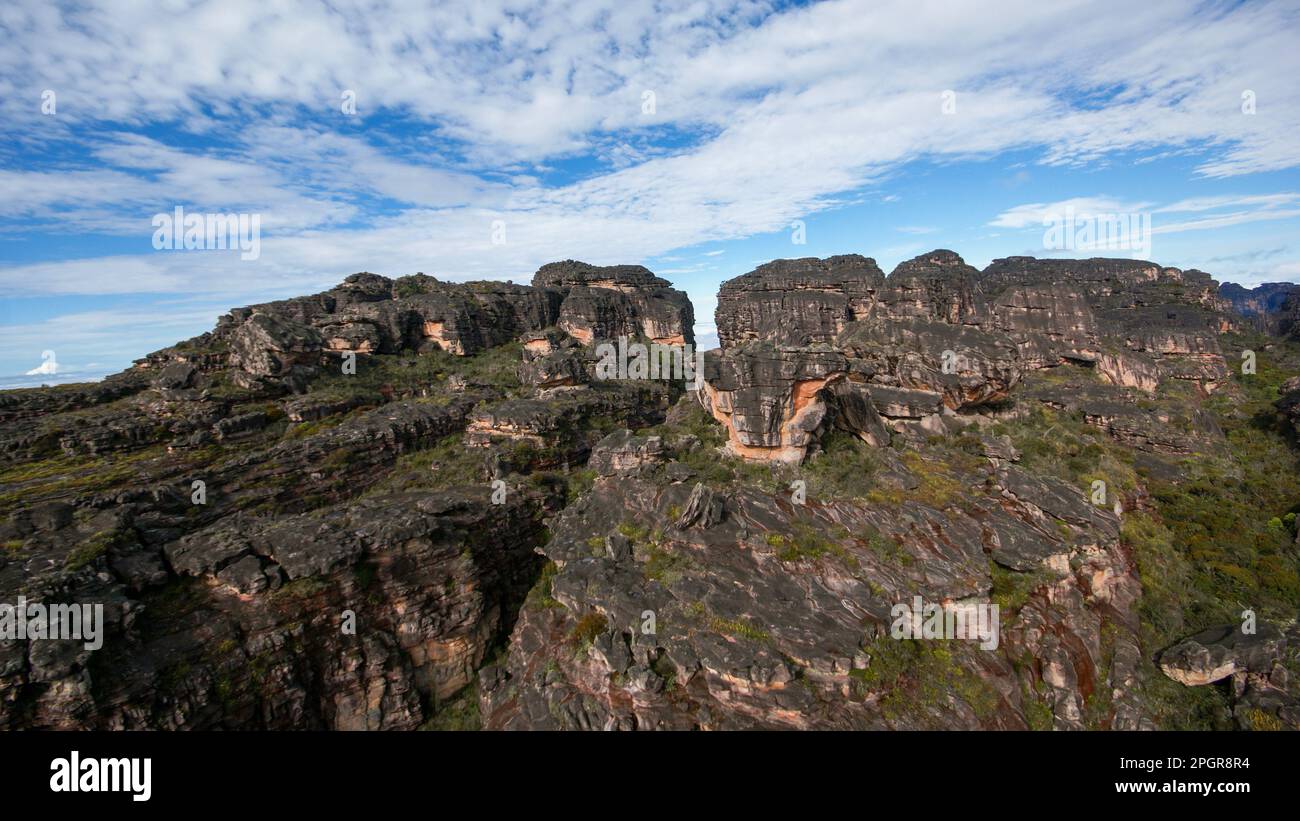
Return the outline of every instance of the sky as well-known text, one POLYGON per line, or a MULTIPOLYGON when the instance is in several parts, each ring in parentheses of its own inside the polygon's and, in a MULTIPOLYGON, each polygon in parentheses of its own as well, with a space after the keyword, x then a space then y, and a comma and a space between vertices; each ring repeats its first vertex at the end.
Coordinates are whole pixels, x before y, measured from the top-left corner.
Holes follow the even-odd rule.
POLYGON ((977 268, 1008 255, 1138 257, 1248 285, 1300 277, 1300 3, 858 1, 790 3, 719 0, 482 0, 444 3, 254 0, 57 3, 11 0, 0 7, 0 388, 96 379, 130 366, 133 359, 209 329, 231 307, 325 290, 355 271, 527 282, 541 264, 560 259, 643 264, 691 295, 701 342, 715 341, 712 319, 719 283, 775 258, 857 253, 875 258, 883 270, 934 248, 952 248, 977 268), (177 208, 190 215, 234 214, 257 226, 255 248, 169 248, 154 235, 177 208), (1136 230, 1117 250, 1049 239, 1048 225, 1070 213, 1082 227, 1117 217, 1136 230))

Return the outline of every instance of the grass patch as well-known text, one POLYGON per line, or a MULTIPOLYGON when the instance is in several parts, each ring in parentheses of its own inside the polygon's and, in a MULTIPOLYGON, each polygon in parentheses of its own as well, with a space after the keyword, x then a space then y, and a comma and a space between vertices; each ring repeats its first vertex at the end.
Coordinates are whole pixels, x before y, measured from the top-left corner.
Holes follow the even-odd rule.
POLYGON ((562 608, 562 604, 553 598, 553 583, 558 571, 558 567, 554 561, 549 560, 543 565, 538 579, 527 595, 526 606, 545 609, 562 608))
POLYGON ((855 694, 860 698, 869 693, 880 693, 879 706, 884 716, 892 722, 904 721, 926 725, 934 720, 934 712, 946 709, 951 698, 965 702, 982 722, 991 718, 1001 702, 1000 696, 982 677, 958 663, 952 649, 946 643, 908 639, 898 640, 882 635, 868 644, 869 661, 866 668, 851 671, 850 676, 855 694))
POLYGON ((583 648, 591 644, 594 640, 608 629, 608 623, 606 617, 598 611, 592 611, 582 616, 575 625, 569 636, 569 641, 583 648))
POLYGON ((1007 619, 1022 608, 1037 589, 1056 580, 1056 576, 1047 568, 1026 573, 1006 569, 990 560, 989 564, 992 583, 990 598, 1004 613, 1003 619, 1007 619))
POLYGON ((445 404, 456 394, 445 387, 449 376, 458 375, 468 383, 488 384, 514 397, 521 391, 516 371, 522 360, 522 344, 516 341, 490 348, 471 356, 462 357, 438 350, 417 354, 374 354, 356 357, 356 374, 343 374, 337 366, 326 367, 322 375, 313 382, 309 396, 344 397, 389 391, 397 395, 428 395, 434 403, 445 404))
POLYGON ((470 684, 453 696, 434 706, 433 716, 420 727, 422 731, 464 732, 481 730, 482 724, 479 705, 477 681, 473 680, 470 684))
POLYGON ((96 533, 91 536, 67 556, 64 567, 69 571, 75 571, 90 564, 100 557, 105 556, 110 549, 130 542, 132 538, 131 533, 118 529, 108 529, 96 533))
POLYGON ((822 451, 815 455, 800 467, 799 473, 808 483, 809 495, 821 499, 825 498, 856 499, 864 498, 870 489, 870 477, 879 469, 879 463, 870 446, 854 435, 837 429, 831 429, 822 440, 822 451))
POLYGON ((871 552, 884 562, 905 567, 911 567, 915 561, 914 557, 909 553, 895 540, 887 537, 873 528, 869 528, 866 532, 860 535, 859 540, 866 545, 871 552))
POLYGON ((726 619, 716 616, 710 616, 709 623, 710 627, 716 632, 734 636, 743 637, 754 641, 765 642, 770 641, 770 634, 766 631, 753 625, 744 619, 726 619))
POLYGON ((277 598, 298 599, 310 598, 324 592, 330 588, 330 583, 318 577, 305 577, 288 582, 279 588, 274 594, 277 598))
POLYGON ((852 557, 844 547, 812 526, 802 522, 796 524, 791 535, 768 533, 765 538, 768 544, 776 549, 777 558, 783 562, 814 561, 828 555, 833 555, 847 562, 855 564, 852 557))
POLYGON ((990 431, 995 435, 1007 435, 1021 455, 1020 466, 1032 473, 1056 477, 1090 492, 1092 480, 1099 479, 1106 482, 1109 494, 1116 495, 1136 490, 1138 483, 1131 449, 1111 439, 1104 433, 1086 423, 1081 414, 1061 412, 1036 403, 1025 417, 995 424, 990 431))
POLYGON ((659 546, 652 545, 648 549, 648 558, 643 567, 644 576, 647 581, 657 581, 662 584, 667 585, 679 579, 683 571, 690 566, 689 560, 659 546))

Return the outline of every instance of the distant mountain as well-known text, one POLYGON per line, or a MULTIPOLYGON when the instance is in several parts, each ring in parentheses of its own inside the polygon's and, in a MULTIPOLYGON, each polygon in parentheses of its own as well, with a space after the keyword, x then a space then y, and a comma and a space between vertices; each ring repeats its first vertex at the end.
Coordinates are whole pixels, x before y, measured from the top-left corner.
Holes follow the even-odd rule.
POLYGON ((1220 286, 1220 294, 1229 301, 1235 310, 1262 331, 1269 333, 1287 333, 1282 326, 1289 330, 1300 316, 1297 312, 1300 301, 1300 285, 1289 283, 1267 283, 1248 289, 1235 283, 1225 283, 1220 286))

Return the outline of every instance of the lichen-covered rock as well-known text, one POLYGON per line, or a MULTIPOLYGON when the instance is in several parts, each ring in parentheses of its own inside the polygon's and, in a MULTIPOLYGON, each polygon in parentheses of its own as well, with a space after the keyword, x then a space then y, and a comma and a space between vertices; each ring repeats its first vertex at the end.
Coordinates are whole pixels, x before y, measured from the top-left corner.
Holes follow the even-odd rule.
POLYGON ((629 430, 624 429, 610 434, 595 445, 588 461, 588 467, 605 476, 627 472, 638 472, 665 461, 666 454, 662 438, 658 436, 636 436, 629 430))
POLYGON ((1294 340, 1300 340, 1300 288, 1294 288, 1277 312, 1276 325, 1277 332, 1294 340))
MULTIPOLYGON (((1165 268, 1143 261, 1112 259, 1063 260, 1016 257, 997 260, 980 272, 949 250, 937 250, 900 264, 883 284, 872 261, 859 257, 777 261, 723 284, 717 314, 723 366, 711 371, 727 381, 706 386, 710 409, 728 426, 731 452, 750 458, 796 461, 806 456, 824 413, 823 388, 853 404, 853 392, 871 395, 875 409, 895 430, 913 436, 948 435, 956 424, 979 423, 987 408, 1009 401, 1026 371, 1076 363, 1091 367, 1105 383, 1153 394, 1164 379, 1189 381, 1208 394, 1226 383, 1228 372, 1217 336, 1234 325, 1212 279, 1202 272, 1165 268), (792 389, 799 367, 802 358, 821 382, 800 386, 813 396, 796 396, 792 389), (752 352, 750 342, 764 340, 780 348, 781 367, 758 364, 778 357, 752 352), (864 386, 853 391, 833 387, 844 379, 836 371, 841 368, 864 386), (846 359, 826 369, 826 342, 846 359)), ((1148 420, 1126 398, 1119 406, 1095 407, 1088 420, 1143 448, 1187 453, 1175 440, 1170 419, 1148 420)), ((857 433, 869 442, 881 440, 865 417, 857 433)), ((1213 440, 1218 431, 1193 418, 1195 432, 1213 440)))
POLYGON ((800 345, 831 342, 849 322, 866 317, 872 309, 885 278, 874 260, 856 255, 847 255, 822 259, 810 258, 772 261, 751 272, 723 283, 718 296, 718 307, 715 315, 719 338, 724 349, 750 340, 765 340, 779 344, 800 345))
POLYGON ((951 251, 940 249, 899 264, 889 276, 875 315, 895 320, 906 319, 920 319, 956 324, 981 324, 987 307, 977 298, 975 287, 978 270, 966 264, 960 256, 951 251))
POLYGON ((230 335, 231 365, 254 377, 276 377, 285 375, 298 366, 312 367, 320 363, 320 353, 324 346, 322 334, 310 326, 269 313, 255 312, 230 335))
POLYGON ((1216 682, 1241 672, 1267 672, 1281 656, 1286 647, 1286 639, 1278 627, 1266 623, 1257 625, 1255 633, 1245 633, 1240 624, 1211 628, 1188 638, 1165 650, 1160 657, 1160 666, 1163 672, 1171 678, 1187 686, 1198 686, 1216 682))
POLYGON ((476 447, 486 447, 502 443, 520 443, 538 451, 539 464, 551 465, 585 461, 597 439, 584 430, 584 422, 598 418, 610 421, 619 426, 639 428, 663 415, 670 403, 670 390, 660 382, 599 382, 583 390, 566 392, 553 396, 509 400, 477 409, 471 415, 466 434, 466 444, 476 447))
POLYGON ((1099 337, 1091 307, 1082 291, 1070 286, 1054 283, 1037 285, 1014 285, 1005 288, 989 299, 991 319, 989 325, 1007 334, 1016 345, 1027 367, 1046 367, 1059 364, 1063 358, 1090 359, 1097 354, 1099 337))
POLYGON ((696 527, 706 529, 719 524, 725 516, 725 506, 723 500, 703 483, 696 483, 681 514, 673 524, 680 530, 696 527))
POLYGON ((549 584, 550 601, 525 604, 506 661, 479 677, 484 725, 493 729, 1024 728, 1035 711, 1046 710, 1050 724, 1063 728, 1084 726, 1080 683, 1096 675, 1103 652, 1112 658, 1105 686, 1112 688, 1116 712, 1106 726, 1136 728, 1140 723, 1133 678, 1139 657, 1133 632, 1138 585, 1113 534, 1067 525, 1052 517, 1038 529, 1038 512, 1008 501, 975 514, 908 503, 898 509, 835 502, 793 508, 781 497, 737 487, 727 495, 726 514, 705 526, 697 514, 664 520, 663 510, 703 511, 713 493, 702 484, 658 486, 646 479, 599 479, 592 494, 562 512, 543 551, 559 568, 549 584), (967 641, 944 641, 942 651, 890 638, 893 607, 919 596, 934 602, 986 602, 991 585, 986 549, 1000 531, 1009 546, 1015 521, 1063 559, 1055 569, 1039 564, 1043 580, 1017 614, 1006 610, 994 651, 967 641), (630 549, 616 557, 587 545, 614 530, 629 535, 630 549), (1044 661, 1042 668, 1011 663, 1026 654, 1044 661), (1062 525, 1079 534, 1078 540, 1062 538, 1062 525))
POLYGON ((543 266, 534 276, 533 285, 538 288, 554 288, 564 295, 555 324, 583 344, 626 337, 642 337, 661 344, 682 345, 694 343, 693 327, 694 319, 691 303, 684 293, 671 288, 668 281, 655 276, 642 266, 618 266, 600 267, 570 260, 543 266))
POLYGON ((1158 364, 1161 375, 1196 381, 1211 391, 1227 378, 1216 336, 1232 327, 1226 300, 1219 297, 1216 283, 1204 272, 1161 267, 1148 261, 1098 258, 1078 260, 1013 257, 995 260, 979 274, 979 289, 992 301, 995 324, 1015 337, 1027 362, 1039 366, 1055 365, 1063 358, 1093 361, 1107 348, 1143 353, 1158 364))
POLYGON ((698 395, 709 411, 729 431, 728 450, 747 459, 800 462, 827 414, 822 390, 848 376, 848 367, 844 356, 835 351, 777 347, 764 342, 754 342, 705 357, 705 384, 698 395))
POLYGON ((1161 370, 1154 360, 1138 352, 1102 352, 1096 359, 1096 369, 1108 383, 1120 386, 1137 388, 1147 393, 1154 393, 1159 385, 1161 370))
POLYGON ((1286 335, 1291 332, 1300 316, 1296 311, 1300 309, 1300 287, 1292 283, 1265 283, 1248 289, 1236 283, 1223 283, 1219 288, 1219 295, 1229 302, 1235 312, 1246 319, 1257 331, 1279 335, 1286 335))
POLYGON ((295 372, 321 363, 324 354, 372 355, 434 349, 464 357, 558 325, 584 344, 624 336, 643 336, 662 343, 681 344, 693 342, 693 312, 686 295, 640 266, 598 267, 572 261, 542 266, 531 286, 494 282, 445 283, 422 273, 393 280, 371 273, 354 274, 334 289, 317 295, 235 309, 221 320, 213 338, 230 346, 229 364, 246 380, 292 378, 292 387, 299 390, 312 372, 295 372))
POLYGON ((153 353, 103 384, 0 393, 0 599, 104 604, 104 646, 39 639, 0 642, 0 725, 9 728, 406 729, 480 715, 487 728, 836 728, 1141 729, 1189 724, 1264 729, 1300 725, 1300 690, 1291 673, 1300 633, 1263 627, 1253 643, 1204 634, 1158 649, 1231 613, 1245 591, 1268 618, 1294 610, 1295 557, 1286 419, 1297 425, 1300 384, 1275 378, 1300 367, 1300 348, 1287 338, 1260 339, 1207 274, 1130 260, 999 260, 980 273, 946 250, 903 262, 887 280, 866 257, 777 261, 724 285, 717 319, 724 348, 706 358, 704 385, 595 373, 591 343, 615 336, 690 343, 692 315, 686 296, 641 266, 598 267, 572 261, 544 266, 530 285, 357 274, 322 294, 232 310, 213 331, 153 353), (999 614, 981 637, 895 639, 900 605, 946 614, 999 614), (1259 381, 1229 376, 1246 346, 1260 355, 1259 381), (1179 682, 1223 681, 1182 701, 1153 661, 1179 682))
MULTIPOLYGON (((0 706, 5 727, 136 729, 274 728, 413 729, 424 720, 423 699, 445 699, 467 685, 536 575, 537 559, 531 550, 540 538, 541 522, 536 498, 519 492, 501 504, 490 504, 486 487, 455 492, 371 497, 323 513, 307 527, 301 517, 227 520, 164 548, 170 564, 193 581, 158 580, 129 597, 120 586, 106 588, 89 569, 48 581, 74 591, 73 598, 103 602, 108 620, 103 648, 90 654, 74 642, 22 641, 3 677, 7 697, 0 706)), ((45 595, 40 588, 27 587, 33 597, 45 595)))
POLYGON ((543 355, 535 355, 528 358, 519 366, 518 374, 520 383, 541 389, 582 385, 590 381, 586 357, 581 350, 571 348, 554 350, 543 355))
POLYGON ((850 325, 835 343, 847 355, 866 363, 871 369, 870 383, 941 394, 945 406, 955 411, 1005 399, 1020 379, 1021 373, 1018 351, 1005 336, 962 325, 912 318, 896 320, 877 318, 850 325))

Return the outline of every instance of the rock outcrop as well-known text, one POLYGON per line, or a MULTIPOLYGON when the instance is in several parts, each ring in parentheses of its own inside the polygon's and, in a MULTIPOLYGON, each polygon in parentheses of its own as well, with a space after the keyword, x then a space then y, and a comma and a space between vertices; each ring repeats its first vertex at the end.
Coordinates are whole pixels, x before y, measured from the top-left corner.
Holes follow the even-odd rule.
POLYGON ((355 274, 325 293, 231 310, 212 331, 152 354, 102 383, 0 393, 0 627, 9 630, 13 603, 102 606, 98 642, 26 634, 0 639, 0 726, 9 729, 400 729, 478 726, 494 729, 1099 729, 1300 727, 1297 531, 1300 352, 1293 298, 1276 287, 1253 294, 1218 288, 1208 274, 1140 261, 999 259, 980 272, 952 251, 937 250, 900 264, 888 277, 866 256, 774 261, 722 285, 716 317, 722 348, 705 356, 703 382, 599 369, 601 341, 692 344, 693 310, 685 295, 642 266, 544 265, 528 285, 355 274), (1256 633, 1225 626, 1246 606, 1261 613, 1256 633))
POLYGON ((1196 686, 1210 684, 1238 674, 1257 673, 1268 673, 1281 658, 1286 648, 1286 640, 1281 631, 1273 625, 1263 624, 1254 632, 1246 633, 1240 625, 1221 626, 1209 629, 1184 640, 1162 653, 1160 660, 1161 669, 1171 678, 1185 685, 1196 686))
POLYGON ((1277 313, 1276 326, 1276 332, 1293 340, 1300 340, 1300 288, 1296 288, 1289 294, 1277 313))
POLYGON ((1300 287, 1292 283, 1265 283, 1249 289, 1235 283, 1223 283, 1219 289, 1220 296, 1231 304, 1233 310, 1260 332, 1281 335, 1287 335, 1298 317, 1294 311, 1300 300, 1300 287))
MULTIPOLYGON (((1183 380, 1210 394, 1229 378, 1217 335, 1234 325, 1212 279, 1202 272, 1163 268, 1151 262, 1109 259, 1051 260, 1017 257, 996 260, 981 272, 950 250, 937 250, 900 264, 883 282, 873 260, 857 257, 776 261, 723 284, 716 318, 722 343, 720 362, 709 371, 720 379, 701 392, 712 412, 732 430, 731 451, 747 458, 798 461, 808 453, 827 398, 803 394, 828 389, 852 374, 884 417, 906 421, 894 429, 921 435, 941 435, 954 429, 954 417, 1007 400, 1025 372, 1074 362, 1093 369, 1105 383, 1152 394, 1163 379, 1183 380), (752 352, 755 340, 779 346, 784 367, 756 366, 773 358, 752 352), (812 367, 816 374, 802 374, 799 367, 812 367)), ((864 439, 879 439, 872 432, 860 431, 864 439)))
POLYGON ((723 283, 718 296, 718 307, 715 315, 719 338, 724 348, 760 339, 780 344, 804 345, 831 342, 849 322, 866 317, 871 311, 886 278, 873 260, 855 254, 824 259, 808 258, 770 262, 749 273, 723 283))
POLYGON ((1300 434, 1300 375, 1287 380, 1279 389, 1282 398, 1276 400, 1275 405, 1287 418, 1298 434, 1300 434))
POLYGON ((1136 728, 1144 725, 1133 684, 1139 654, 1133 631, 1138 584, 1126 567, 1114 517, 1079 504, 1067 489, 1021 477, 1012 485, 1023 501, 1000 501, 992 494, 966 512, 909 502, 898 509, 840 503, 797 506, 742 486, 728 488, 724 499, 703 485, 665 484, 647 476, 598 480, 592 494, 562 513, 543 552, 558 567, 544 595, 524 606, 507 661, 480 674, 485 725, 495 729, 1025 728, 1029 710, 1044 711, 1051 727, 1083 727, 1085 707, 1079 685, 1111 688, 1107 726, 1136 728), (994 558, 1038 573, 1041 587, 1001 629, 1008 643, 990 654, 964 642, 948 642, 941 653, 894 640, 890 635, 893 606, 920 596, 935 602, 989 603, 991 544, 994 558), (617 555, 588 548, 610 532, 623 533, 631 548, 617 555), (1108 681, 1092 683, 1104 654, 1111 658, 1108 681), (1024 654, 1042 661, 1030 669, 1010 662, 1024 654))
POLYGON ((640 428, 660 420, 680 386, 665 382, 591 381, 591 350, 562 328, 690 341, 691 311, 685 296, 642 268, 602 269, 566 262, 541 269, 536 287, 357 274, 323 294, 232 310, 213 331, 141 359, 135 368, 100 384, 0 394, 4 500, 0 514, 0 592, 34 602, 87 602, 104 606, 106 625, 93 652, 78 641, 20 637, 0 649, 0 726, 15 728, 269 728, 412 729, 429 721, 441 703, 466 689, 489 654, 503 643, 541 566, 535 549, 545 538, 544 519, 564 503, 566 479, 522 482, 523 475, 580 467, 601 435, 595 420, 640 428))
POLYGON ((655 276, 643 266, 618 266, 600 267, 572 261, 544 265, 534 277, 533 284, 536 289, 552 290, 563 295, 555 325, 583 344, 620 337, 644 337, 652 342, 674 345, 693 344, 693 308, 685 293, 671 288, 669 282, 655 276))
POLYGON ((223 318, 212 335, 212 341, 230 347, 229 363, 248 386, 271 382, 300 392, 319 366, 335 365, 343 354, 389 354, 437 349, 463 357, 518 339, 522 335, 557 327, 582 344, 625 336, 678 345, 693 342, 693 312, 686 295, 641 266, 601 267, 570 261, 546 265, 536 273, 532 287, 495 282, 446 283, 422 274, 392 279, 369 273, 352 274, 338 287, 322 294, 236 309, 223 318))
POLYGON ((705 384, 700 392, 701 400, 729 432, 728 448, 731 453, 747 458, 796 463, 802 459, 826 416, 826 404, 822 391, 831 384, 849 376, 845 357, 837 352, 778 347, 766 342, 752 342, 721 355, 705 356, 705 384))

